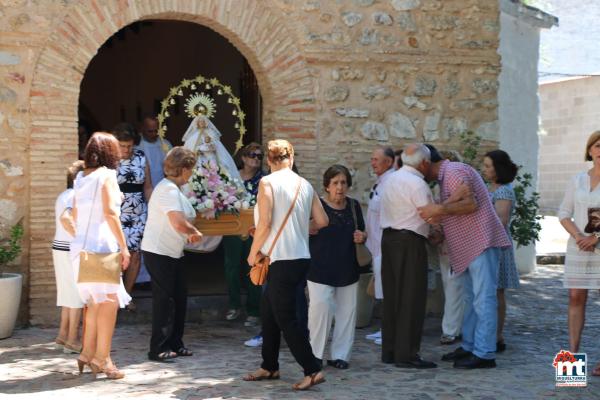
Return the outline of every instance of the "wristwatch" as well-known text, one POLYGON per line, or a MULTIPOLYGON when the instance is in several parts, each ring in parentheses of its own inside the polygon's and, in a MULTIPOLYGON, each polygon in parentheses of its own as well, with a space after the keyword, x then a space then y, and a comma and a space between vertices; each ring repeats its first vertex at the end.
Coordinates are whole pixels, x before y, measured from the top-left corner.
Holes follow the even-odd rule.
POLYGON ((600 231, 595 231, 597 232, 593 232, 592 235, 596 237, 596 238, 600 240, 600 231))

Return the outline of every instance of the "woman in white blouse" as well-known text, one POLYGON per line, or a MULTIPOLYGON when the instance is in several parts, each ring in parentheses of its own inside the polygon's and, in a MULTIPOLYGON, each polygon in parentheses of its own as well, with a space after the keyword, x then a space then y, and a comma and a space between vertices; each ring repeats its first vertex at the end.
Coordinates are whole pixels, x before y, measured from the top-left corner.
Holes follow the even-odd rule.
POLYGON ((166 156, 164 163, 165 178, 155 187, 148 205, 148 216, 141 247, 147 269, 151 276, 153 302, 152 331, 148 358, 153 361, 163 362, 178 356, 191 356, 192 352, 184 346, 182 341, 187 303, 187 287, 184 274, 183 251, 185 245, 200 242, 203 236, 191 223, 196 215, 194 208, 180 190, 180 187, 187 183, 196 164, 197 158, 193 151, 180 147, 174 147, 166 156))
POLYGON ((313 354, 310 343, 299 324, 296 315, 296 288, 306 277, 310 264, 309 237, 309 227, 318 230, 328 225, 329 220, 321 204, 310 183, 292 171, 294 160, 294 151, 292 146, 287 140, 270 140, 267 146, 267 160, 271 173, 260 180, 255 215, 256 230, 247 261, 249 265, 253 265, 259 253, 268 254, 271 246, 275 243, 270 258, 271 263, 268 271, 266 288, 263 294, 261 309, 262 330, 263 336, 262 355, 263 361, 259 369, 242 377, 246 381, 259 381, 267 379, 279 379, 279 363, 280 337, 283 336, 292 354, 304 371, 304 379, 292 386, 296 390, 305 390, 325 381, 320 365, 313 354), (281 228, 281 235, 276 235, 281 228), (289 219, 285 218, 289 211, 289 219))
MULTIPOLYGON (((594 252, 600 240, 600 218, 594 216, 600 209, 600 131, 596 131, 588 138, 585 155, 585 161, 592 161, 593 165, 591 169, 580 173, 571 179, 567 187, 565 195, 560 207, 558 216, 562 225, 571 237, 568 239, 563 286, 569 289, 569 297, 568 320, 570 351, 574 353, 578 352, 585 319, 585 310, 589 289, 600 289, 600 256, 594 252)), ((600 363, 592 371, 593 375, 600 376, 600 363)))

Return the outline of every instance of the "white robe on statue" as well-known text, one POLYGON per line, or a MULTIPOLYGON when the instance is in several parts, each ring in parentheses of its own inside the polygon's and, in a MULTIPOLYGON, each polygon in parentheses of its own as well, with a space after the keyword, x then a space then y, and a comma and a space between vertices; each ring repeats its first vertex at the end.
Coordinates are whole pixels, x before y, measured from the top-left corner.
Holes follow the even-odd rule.
MULTIPOLYGON (((197 167, 203 163, 211 160, 215 161, 220 168, 228 173, 232 178, 236 179, 242 184, 242 180, 233 158, 226 149, 220 140, 221 134, 209 118, 203 115, 198 115, 192 121, 182 139, 184 142, 184 147, 193 151, 198 155, 197 167), (207 127, 201 132, 197 124, 203 120, 207 127)), ((214 251, 221 241, 223 236, 204 236, 203 240, 199 243, 186 246, 186 250, 205 252, 209 252, 214 251)))

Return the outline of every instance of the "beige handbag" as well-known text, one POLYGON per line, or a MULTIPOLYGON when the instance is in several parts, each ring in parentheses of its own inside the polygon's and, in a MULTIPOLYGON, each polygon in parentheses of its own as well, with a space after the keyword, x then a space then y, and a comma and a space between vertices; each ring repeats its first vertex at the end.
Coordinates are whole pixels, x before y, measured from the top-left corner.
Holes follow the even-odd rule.
MULTIPOLYGON (((87 237, 91 220, 91 211, 86 230, 83 246, 83 248, 80 252, 79 270, 78 277, 78 283, 99 283, 120 284, 121 272, 122 257, 120 252, 94 252, 86 250, 87 237)), ((96 187, 92 203, 92 211, 95 202, 99 184, 98 180, 96 187)))
POLYGON ((270 256, 279 237, 295 205, 301 186, 301 178, 298 178, 298 184, 296 190, 295 196, 289 209, 270 247, 267 256, 259 252, 255 261, 248 274, 253 284, 259 286, 266 283, 270 262, 270 256))
MULTIPOLYGON (((360 267, 367 267, 371 264, 372 260, 372 256, 369 250, 364 243, 355 243, 356 254, 357 262, 360 267)), ((351 202, 351 207, 355 226, 355 230, 358 230, 356 211, 355 207, 358 206, 358 201, 350 198, 351 202)))

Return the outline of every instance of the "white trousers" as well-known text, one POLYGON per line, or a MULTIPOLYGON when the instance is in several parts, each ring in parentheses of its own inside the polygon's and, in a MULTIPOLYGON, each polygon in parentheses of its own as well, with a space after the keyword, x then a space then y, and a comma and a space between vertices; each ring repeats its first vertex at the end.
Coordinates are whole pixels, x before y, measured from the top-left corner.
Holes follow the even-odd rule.
POLYGON ((344 287, 334 287, 309 281, 307 283, 309 295, 308 326, 310 333, 310 341, 314 356, 322 360, 333 318, 336 320, 331 344, 331 359, 349 361, 355 332, 358 282, 344 287))
POLYGON ((372 264, 374 280, 374 287, 375 299, 379 299, 379 300, 383 299, 382 277, 381 276, 381 265, 382 259, 381 253, 372 259, 372 264))
POLYGON ((464 274, 457 275, 451 274, 448 256, 444 255, 440 255, 440 268, 443 285, 445 301, 444 306, 444 310, 442 322, 442 328, 443 334, 456 337, 461 334, 461 330, 463 322, 464 305, 463 298, 463 286, 464 274))

